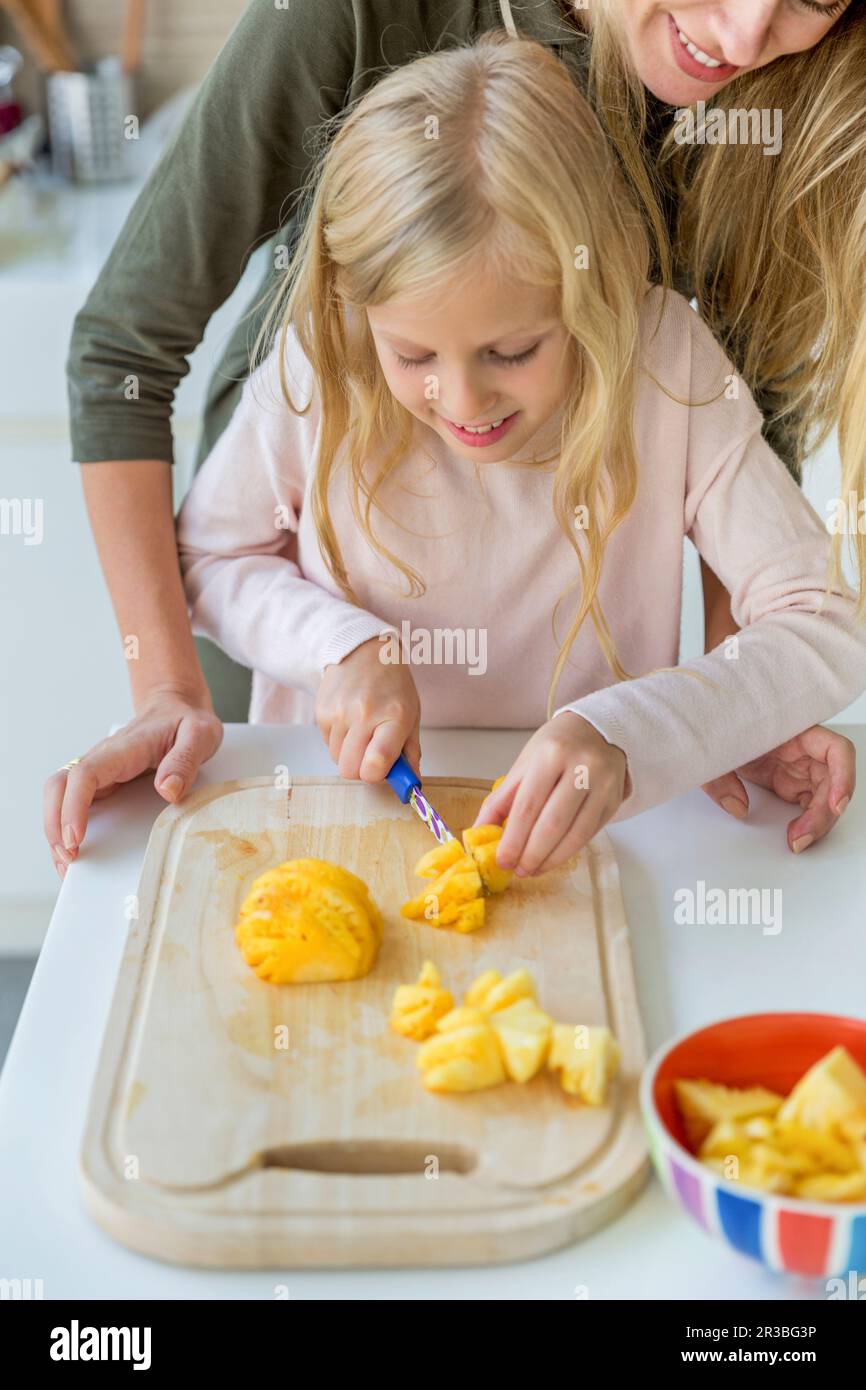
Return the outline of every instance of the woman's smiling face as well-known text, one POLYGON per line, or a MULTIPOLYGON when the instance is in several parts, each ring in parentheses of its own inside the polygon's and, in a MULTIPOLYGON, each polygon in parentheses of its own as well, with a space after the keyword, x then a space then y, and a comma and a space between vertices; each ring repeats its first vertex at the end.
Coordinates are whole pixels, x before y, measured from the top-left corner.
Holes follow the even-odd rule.
POLYGON ((854 0, 715 0, 620 0, 626 35, 633 66, 646 87, 665 103, 683 107, 710 98, 741 73, 762 67, 785 55, 810 49, 820 41, 854 0))

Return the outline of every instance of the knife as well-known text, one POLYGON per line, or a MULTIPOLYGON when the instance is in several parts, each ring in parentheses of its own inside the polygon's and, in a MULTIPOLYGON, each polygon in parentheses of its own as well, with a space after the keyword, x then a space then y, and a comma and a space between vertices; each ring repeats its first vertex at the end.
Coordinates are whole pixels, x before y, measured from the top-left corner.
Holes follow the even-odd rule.
POLYGON ((415 811, 441 845, 455 838, 433 807, 421 793, 421 780, 401 753, 385 778, 402 803, 411 805, 415 811))

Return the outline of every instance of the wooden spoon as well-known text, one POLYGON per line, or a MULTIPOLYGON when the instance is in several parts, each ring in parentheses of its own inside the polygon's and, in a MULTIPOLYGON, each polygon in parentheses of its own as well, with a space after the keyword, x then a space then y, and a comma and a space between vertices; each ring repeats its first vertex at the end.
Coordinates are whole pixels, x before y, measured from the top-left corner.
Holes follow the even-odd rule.
POLYGON ((145 14, 145 0, 127 0, 125 11, 124 28, 121 52, 122 67, 125 74, 131 74, 137 71, 140 66, 145 14))
POLYGON ((53 34, 44 27, 43 21, 37 14, 33 0, 0 0, 0 6, 5 9, 39 67, 46 72, 74 69, 74 62, 53 34))
POLYGON ((75 60, 73 47, 66 30, 63 14, 62 0, 26 0, 29 10, 35 11, 37 18, 41 19, 44 30, 54 37, 58 46, 66 56, 65 70, 76 70, 78 65, 75 60))

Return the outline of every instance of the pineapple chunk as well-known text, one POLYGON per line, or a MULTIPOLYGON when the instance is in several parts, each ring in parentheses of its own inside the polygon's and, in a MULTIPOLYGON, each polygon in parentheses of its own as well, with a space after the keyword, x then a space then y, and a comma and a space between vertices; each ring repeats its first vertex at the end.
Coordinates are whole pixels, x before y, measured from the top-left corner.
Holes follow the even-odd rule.
POLYGON ((485 1016, 476 1009, 464 1006, 459 1006, 452 1009, 437 1021, 436 1028, 437 1033, 452 1031, 469 1026, 479 1025, 487 1022, 485 1016))
POLYGON ((557 1023, 553 1029, 550 1051, 547 1064, 549 1069, 560 1072, 560 1083, 566 1092, 580 1097, 586 1104, 598 1106, 605 1102, 609 1082, 616 1073, 620 1057, 620 1048, 610 1031, 604 1027, 587 1027, 587 1047, 578 1047, 575 1027, 557 1023))
POLYGON ((757 1116, 773 1116, 782 1104, 782 1097, 764 1088, 736 1089, 702 1080, 696 1081, 675 1081, 675 1096, 683 1119, 688 1140, 692 1148, 698 1148, 709 1133, 715 1123, 723 1119, 744 1120, 757 1116))
POLYGON ((503 827, 496 824, 483 824, 479 826, 468 827, 461 833, 466 852, 473 853, 479 846, 490 843, 498 844, 503 832, 503 827))
POLYGON ((828 1130, 842 1123, 850 1124, 861 1119, 866 1126, 866 1076, 844 1047, 835 1048, 806 1072, 785 1100, 779 1112, 779 1120, 797 1123, 808 1129, 828 1130))
POLYGON ((389 1026, 398 1034, 421 1042, 433 1033, 439 1020, 454 1008, 451 993, 442 988, 439 974, 433 962, 425 961, 416 984, 401 985, 395 990, 389 1026))
POLYGON ((523 1083, 535 1076, 543 1066, 549 1051, 553 1024, 550 1016, 540 1009, 534 999, 524 996, 506 1008, 498 1010, 490 1016, 490 1024, 498 1037, 502 1052, 506 1073, 512 1081, 523 1083))
POLYGON ((480 1008, 484 1000, 492 987, 501 982, 503 977, 498 970, 491 969, 482 973, 470 986, 464 996, 464 1001, 469 1007, 480 1008))
POLYGON ((844 1141, 851 1146, 860 1167, 866 1172, 866 1116, 845 1120, 840 1122, 838 1129, 844 1141))
POLYGON ((512 871, 500 869, 496 863, 496 849, 504 830, 504 825, 486 825, 467 828, 463 833, 463 844, 453 839, 425 853, 415 864, 415 874, 428 881, 425 891, 401 905, 401 914, 412 920, 424 921, 436 927, 452 927, 459 932, 468 933, 476 930, 485 923, 483 896, 504 891, 513 876, 512 871))
POLYGON ((535 983, 527 969, 519 969, 503 979, 499 971, 493 970, 486 971, 474 981, 464 996, 464 1002, 469 1006, 479 1008, 488 1015, 508 1007, 519 999, 525 997, 535 1001, 536 997, 535 983))
POLYGON ((839 1140, 832 1135, 803 1127, 787 1121, 777 1119, 773 1127, 772 1141, 781 1149, 788 1151, 793 1150, 811 1155, 824 1169, 836 1170, 843 1173, 853 1171, 859 1166, 857 1154, 849 1144, 839 1140))
POLYGON ((768 1139, 774 1132, 774 1121, 766 1116, 757 1116, 742 1122, 742 1127, 750 1139, 768 1139))
POLYGON ((439 927, 451 927, 459 933, 466 934, 473 932, 484 925, 485 917, 485 905, 483 899, 479 898, 465 903, 446 905, 435 919, 431 919, 431 925, 439 927))
POLYGON ((747 1186, 781 1194, 788 1192, 790 1187, 789 1177, 783 1173, 770 1171, 756 1163, 748 1161, 742 1162, 738 1160, 736 1169, 732 1171, 730 1157, 709 1157, 701 1160, 709 1167, 726 1179, 740 1182, 747 1186))
POLYGON ((448 906, 467 903, 481 896, 481 878, 470 856, 462 855, 437 878, 431 881, 422 893, 401 906, 401 914, 411 919, 428 921, 431 925, 440 925, 444 909, 448 906))
POLYGON ((513 878, 513 870, 501 869, 496 862, 496 851, 502 836, 504 827, 499 825, 484 825, 465 829, 462 835, 463 842, 466 849, 472 856, 479 870, 484 886, 489 893, 494 894, 504 891, 513 878))
POLYGON ((825 1201, 866 1201, 866 1076, 843 1047, 836 1047, 809 1070, 785 1100, 759 1086, 741 1091, 705 1081, 677 1081, 675 1094, 690 1137, 697 1145, 700 1159, 727 1178, 736 1177, 744 1184, 779 1194, 825 1201), (736 1159, 738 1167, 734 1174, 730 1169, 730 1159, 736 1159))
POLYGON ((452 839, 443 844, 438 844, 419 859, 414 868, 415 875, 424 879, 435 878, 465 856, 466 852, 457 839, 452 839))
POLYGON ((813 1155, 798 1149, 785 1149, 772 1142, 758 1142, 752 1146, 751 1159, 768 1172, 789 1174, 793 1176, 802 1176, 819 1171, 820 1167, 818 1159, 813 1155))
POLYGON ((699 1155, 702 1159, 712 1157, 723 1159, 733 1155, 741 1160, 748 1157, 752 1149, 752 1141, 745 1126, 734 1120, 721 1120, 715 1124, 704 1140, 699 1150, 699 1155))
POLYGON ((859 1171, 847 1174, 824 1173, 807 1176, 799 1179, 794 1187, 793 1195, 808 1199, 834 1202, 866 1200, 866 1172, 859 1171))
POLYGON ((425 1087, 431 1091, 466 1092, 489 1088, 503 1083, 506 1077, 500 1050, 495 1032, 485 1020, 447 1029, 424 1042, 419 1050, 417 1061, 425 1087))

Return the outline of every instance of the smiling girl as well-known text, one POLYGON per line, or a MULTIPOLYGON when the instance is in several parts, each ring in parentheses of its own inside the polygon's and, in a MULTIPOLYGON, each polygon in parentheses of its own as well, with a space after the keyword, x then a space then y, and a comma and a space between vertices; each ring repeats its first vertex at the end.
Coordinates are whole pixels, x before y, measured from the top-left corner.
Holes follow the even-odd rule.
MULTIPOLYGON (((122 634, 137 633, 140 656, 130 670, 135 714, 126 727, 47 780, 44 827, 60 876, 79 853, 92 801, 149 769, 165 800, 181 799, 222 738, 219 716, 244 720, 249 703, 249 674, 202 638, 193 644, 175 549, 171 482, 173 394, 210 317, 235 286, 253 247, 271 240, 263 292, 269 295, 298 229, 295 200, 311 164, 308 131, 361 96, 382 74, 429 50, 447 50, 501 26, 541 42, 562 61, 577 90, 587 92, 641 207, 651 244, 651 277, 698 298, 699 308, 760 405, 765 436, 795 475, 810 449, 836 429, 843 463, 843 493, 862 497, 866 438, 866 124, 866 5, 789 0, 588 0, 299 0, 287 7, 251 0, 140 198, 76 323, 69 360, 74 459, 79 461, 92 526, 122 634), (784 147, 772 160, 747 147, 678 146, 672 138, 672 109, 701 101, 784 112, 784 147), (141 385, 135 402, 124 388, 131 373, 141 385)), ((804 724, 794 738, 706 784, 709 793, 733 815, 746 815, 748 779, 766 785, 795 806, 787 837, 791 848, 805 848, 830 830, 854 789, 854 749, 840 734, 804 724)), ((211 384, 199 459, 212 449, 238 402, 256 329, 241 321, 211 384)), ((703 566, 707 650, 735 631, 729 596, 709 567, 703 566)))
POLYGON ((240 406, 194 482, 179 519, 178 541, 194 626, 255 671, 250 719, 283 722, 315 717, 341 775, 379 782, 402 751, 418 768, 421 724, 537 728, 478 818, 508 821, 498 862, 530 874, 562 864, 613 817, 634 814, 757 755, 843 707, 866 686, 866 629, 840 585, 825 586, 830 550, 826 532, 761 437, 761 415, 710 333, 680 295, 648 286, 649 253, 642 225, 600 127, 557 60, 540 45, 499 35, 467 48, 422 59, 378 83, 340 126, 320 166, 298 250, 273 308, 277 341, 245 387, 240 406), (672 671, 678 657, 683 535, 688 535, 733 595, 737 642, 672 671), (414 628, 487 632, 487 672, 382 659, 407 618, 414 628))

